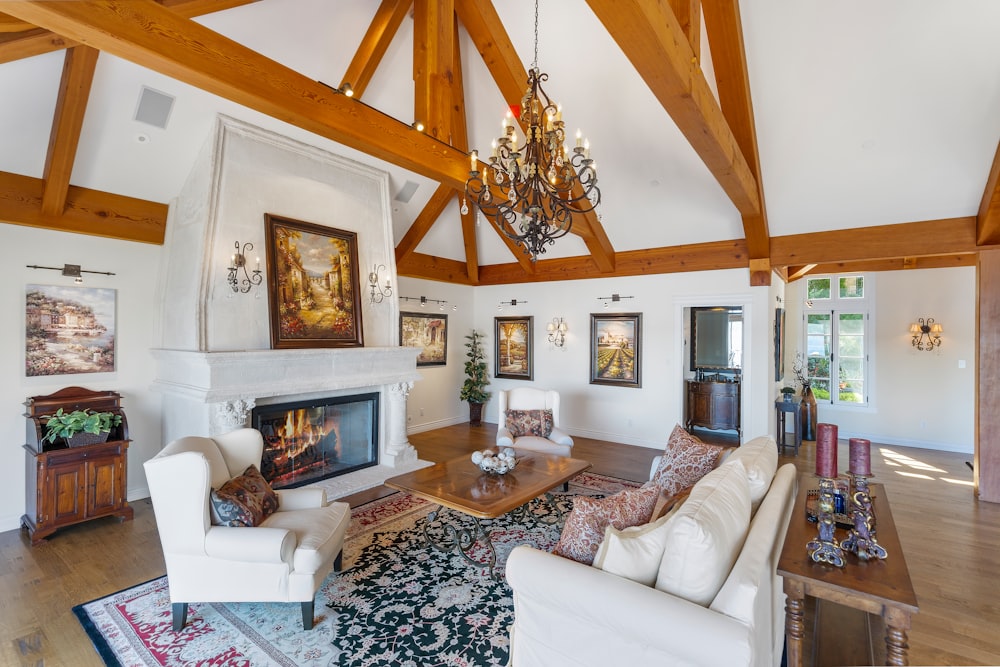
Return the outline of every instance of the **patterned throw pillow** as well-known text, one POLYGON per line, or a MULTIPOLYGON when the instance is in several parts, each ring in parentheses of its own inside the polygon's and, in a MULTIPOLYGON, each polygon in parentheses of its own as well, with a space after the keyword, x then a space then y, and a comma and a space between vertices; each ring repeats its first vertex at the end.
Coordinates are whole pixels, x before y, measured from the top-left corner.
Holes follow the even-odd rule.
POLYGON ((506 410, 506 427, 512 437, 533 436, 548 438, 554 428, 552 410, 506 410))
POLYGON ((243 474, 228 481, 217 490, 211 490, 212 524, 217 525, 240 527, 250 527, 257 526, 278 508, 278 498, 257 468, 251 464, 243 474))
POLYGON ((716 467, 726 447, 706 444, 683 429, 680 425, 676 425, 669 438, 658 468, 651 481, 659 486, 667 496, 672 496, 692 486, 716 467))
POLYGON ((574 501, 574 507, 568 516, 559 540, 552 553, 589 565, 592 564, 606 530, 609 525, 619 530, 648 522, 660 492, 656 486, 650 486, 637 489, 627 489, 601 500, 579 495, 574 501))

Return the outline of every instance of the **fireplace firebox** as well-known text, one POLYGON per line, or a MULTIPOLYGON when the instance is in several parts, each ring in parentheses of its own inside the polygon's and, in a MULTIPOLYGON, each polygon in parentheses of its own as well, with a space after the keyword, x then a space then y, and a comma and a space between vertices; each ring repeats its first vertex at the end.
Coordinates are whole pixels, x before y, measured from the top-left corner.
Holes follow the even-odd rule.
POLYGON ((262 474, 274 488, 291 488, 378 465, 378 435, 379 393, 368 393, 258 406, 251 412, 251 423, 263 434, 264 448, 261 465, 262 474))

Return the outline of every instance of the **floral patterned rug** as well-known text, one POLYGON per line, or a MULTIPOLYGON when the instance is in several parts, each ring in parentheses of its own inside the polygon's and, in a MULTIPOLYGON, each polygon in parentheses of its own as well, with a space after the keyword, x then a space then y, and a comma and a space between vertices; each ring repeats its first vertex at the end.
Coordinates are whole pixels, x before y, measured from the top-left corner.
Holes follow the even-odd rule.
MULTIPOLYGON (((196 603, 189 606, 188 623, 181 633, 173 633, 166 576, 73 608, 99 653, 108 665, 146 666, 191 665, 234 666, 288 665, 327 666, 482 666, 507 664, 509 626, 514 618, 511 593, 502 575, 508 553, 522 543, 550 551, 558 540, 561 523, 551 523, 555 512, 569 512, 574 495, 605 496, 636 484, 584 472, 571 482, 569 493, 555 492, 555 507, 543 498, 532 500, 523 516, 508 515, 482 524, 491 532, 496 551, 498 579, 491 578, 485 567, 474 567, 458 555, 431 549, 424 540, 424 524, 434 505, 401 492, 354 509, 344 549, 344 572, 331 574, 318 590, 315 624, 311 631, 303 631, 298 603, 196 603)), ((472 529, 471 518, 450 511, 441 518, 462 523, 455 527, 472 529)), ((469 555, 480 562, 486 562, 486 549, 478 545, 469 555)))

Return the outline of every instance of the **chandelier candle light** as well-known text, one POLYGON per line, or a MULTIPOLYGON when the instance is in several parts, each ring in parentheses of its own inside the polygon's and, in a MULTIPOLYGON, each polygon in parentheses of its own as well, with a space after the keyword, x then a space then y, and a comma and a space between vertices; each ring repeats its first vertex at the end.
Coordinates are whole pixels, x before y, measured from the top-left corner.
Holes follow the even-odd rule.
POLYGON ((837 449, 837 425, 821 423, 817 427, 816 454, 816 474, 819 479, 819 492, 817 508, 818 537, 807 543, 807 550, 811 559, 818 563, 825 563, 839 567, 843 567, 845 563, 843 550, 836 540, 834 515, 835 501, 835 479, 838 474, 837 449))
POLYGON ((541 85, 549 76, 538 69, 538 0, 535 5, 534 61, 528 74, 528 87, 519 105, 512 106, 503 122, 503 134, 493 142, 489 162, 480 169, 477 150, 470 153, 470 172, 462 207, 462 214, 468 213, 468 198, 508 238, 522 248, 534 262, 557 239, 570 232, 574 215, 593 211, 600 202, 596 166, 590 156, 589 144, 578 130, 575 147, 570 151, 565 147, 566 138, 561 106, 552 102, 541 85), (520 147, 514 121, 520 121, 525 135, 524 146, 520 147))

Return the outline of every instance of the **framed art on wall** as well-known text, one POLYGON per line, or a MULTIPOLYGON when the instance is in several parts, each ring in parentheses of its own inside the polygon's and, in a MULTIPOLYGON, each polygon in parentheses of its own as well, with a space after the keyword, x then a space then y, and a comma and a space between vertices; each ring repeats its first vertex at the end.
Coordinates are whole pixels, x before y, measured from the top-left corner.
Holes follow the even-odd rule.
POLYGON ((27 284, 25 296, 25 377, 110 372, 115 372, 116 344, 116 289, 27 284))
POLYGON ((533 317, 495 317, 495 354, 494 377, 499 378, 533 380, 533 358, 532 339, 533 317))
POLYGON ((363 347, 363 339, 357 259, 357 234, 351 232, 266 214, 266 241, 271 337, 271 348, 363 347))
POLYGON ((784 376, 784 360, 783 355, 784 349, 785 327, 785 309, 780 307, 775 309, 775 327, 774 338, 775 360, 775 381, 780 382, 784 376))
POLYGON ((591 314, 591 342, 590 383, 641 388, 641 313, 623 313, 613 315, 591 314))
POLYGON ((417 358, 416 366, 432 366, 447 365, 447 336, 448 316, 444 314, 433 314, 400 312, 400 345, 407 347, 418 347, 422 349, 417 358))

